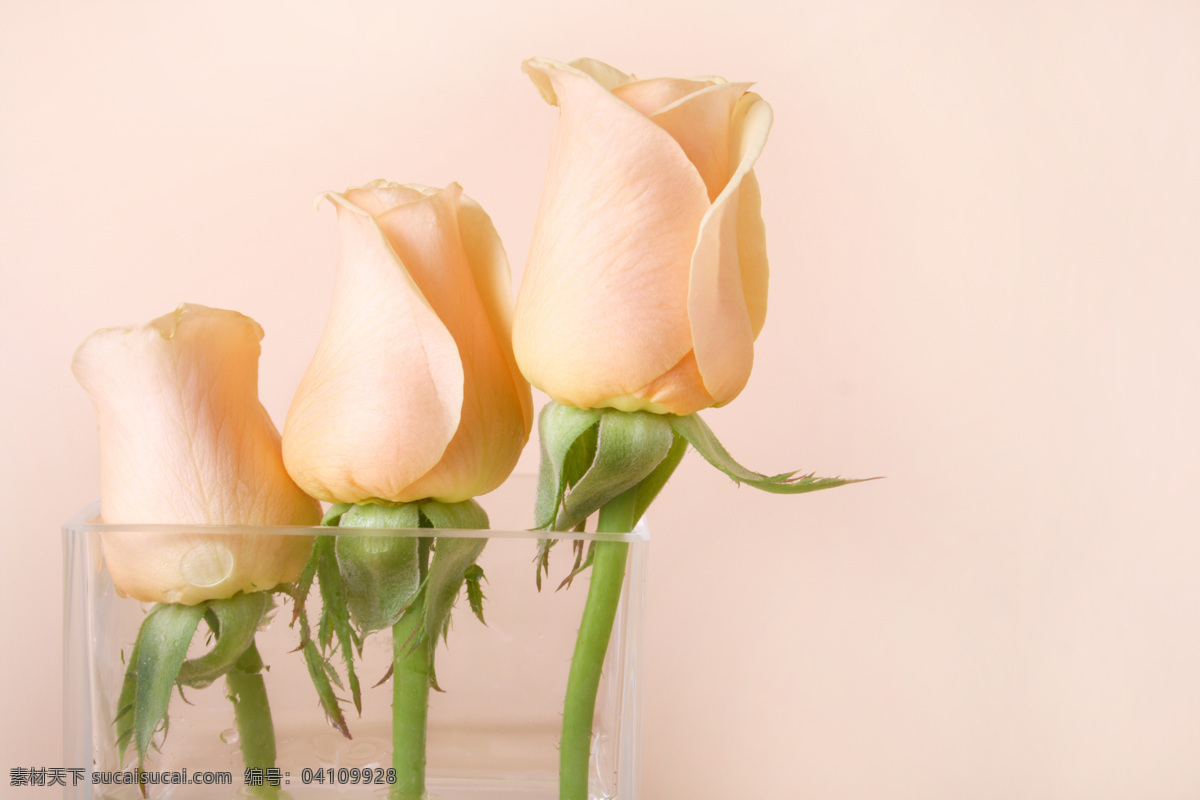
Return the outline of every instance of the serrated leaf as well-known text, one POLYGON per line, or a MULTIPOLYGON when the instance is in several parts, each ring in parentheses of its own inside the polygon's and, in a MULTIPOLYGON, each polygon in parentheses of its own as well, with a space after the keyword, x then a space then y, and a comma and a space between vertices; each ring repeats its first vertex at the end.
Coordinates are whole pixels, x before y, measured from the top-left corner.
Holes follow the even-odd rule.
POLYGON ((687 416, 670 416, 670 423, 675 432, 682 436, 711 464, 739 483, 743 483, 767 492, 783 494, 799 494, 877 479, 873 478, 865 479, 819 478, 813 474, 799 475, 793 472, 769 476, 752 471, 737 463, 719 441, 716 436, 697 414, 687 416))
POLYGON ((134 740, 141 765, 158 725, 164 721, 172 692, 192 638, 205 611, 205 604, 189 606, 160 603, 153 608, 142 624, 137 643, 137 676, 134 706, 134 740))
POLYGON ((201 657, 185 661, 178 671, 178 683, 201 689, 228 672, 254 642, 255 635, 263 618, 273 604, 268 592, 249 593, 241 593, 225 600, 210 600, 205 618, 215 618, 215 623, 210 623, 216 638, 213 648, 201 657))
POLYGON ((483 570, 477 563, 466 569, 465 578, 468 601, 471 609, 480 622, 486 625, 483 609, 483 603, 486 598, 482 590, 481 583, 487 580, 483 570))
POLYGON ((539 434, 541 450, 541 458, 535 510, 535 524, 538 529, 547 530, 552 528, 561 508, 563 497, 569 483, 566 471, 568 455, 580 437, 599 423, 602 415, 597 409, 580 409, 551 402, 543 408, 539 418, 539 434))
POLYGON ((587 471, 563 498, 563 503, 555 523, 555 529, 565 530, 577 525, 608 502, 645 479, 659 466, 671 451, 674 440, 671 425, 664 416, 643 412, 631 413, 612 411, 602 413, 594 459, 587 471))

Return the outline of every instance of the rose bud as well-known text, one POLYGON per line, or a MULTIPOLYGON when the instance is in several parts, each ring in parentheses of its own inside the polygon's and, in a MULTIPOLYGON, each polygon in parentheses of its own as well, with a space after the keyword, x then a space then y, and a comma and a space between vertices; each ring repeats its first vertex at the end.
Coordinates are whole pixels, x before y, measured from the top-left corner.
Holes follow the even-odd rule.
POLYGON ((729 83, 719 78, 638 80, 596 60, 584 59, 567 64, 547 59, 531 59, 523 66, 547 101, 561 108, 528 263, 518 297, 513 335, 518 362, 528 380, 561 404, 585 408, 607 407, 684 415, 734 399, 746 384, 752 367, 753 345, 765 318, 768 273, 758 185, 752 169, 765 144, 772 117, 770 107, 744 83, 729 83))
MULTIPOLYGON (((321 519, 320 505, 301 491, 283 469, 280 437, 256 394, 262 328, 250 318, 235 312, 185 304, 173 312, 138 327, 105 329, 92 334, 77 350, 71 368, 95 405, 99 431, 102 521, 108 524, 265 525, 313 525, 321 519)), ((143 601, 193 605, 206 600, 227 598, 237 593, 264 590, 297 579, 312 546, 311 536, 222 534, 168 536, 161 533, 122 532, 104 534, 102 552, 117 591, 143 601)))
POLYGON ((508 264, 498 236, 487 214, 454 183, 443 189, 376 181, 359 188, 324 195, 336 204, 340 236, 339 258, 327 323, 315 354, 295 394, 284 428, 284 460, 291 475, 310 495, 332 502, 356 503, 371 500, 403 502, 429 498, 452 504, 493 490, 510 474, 533 426, 530 388, 518 371, 511 347, 511 294, 508 264))

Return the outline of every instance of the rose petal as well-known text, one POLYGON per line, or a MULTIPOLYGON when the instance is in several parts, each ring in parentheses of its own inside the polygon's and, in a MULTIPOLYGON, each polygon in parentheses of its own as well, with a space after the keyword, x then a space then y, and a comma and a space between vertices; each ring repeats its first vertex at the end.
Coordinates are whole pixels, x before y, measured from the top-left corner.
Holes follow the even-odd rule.
POLYGON ((713 405, 715 399, 705 390, 693 350, 669 371, 635 393, 636 397, 644 399, 647 404, 642 408, 660 413, 669 413, 683 416, 690 415, 713 405))
POLYGON ((711 85, 675 101, 653 114, 651 119, 670 134, 679 144, 704 180, 710 200, 715 200, 728 183, 732 173, 731 162, 730 128, 735 106, 751 85, 747 83, 711 85))
POLYGON ((606 398, 628 396, 673 367, 692 349, 687 317, 688 274, 697 231, 709 205, 706 189, 697 171, 670 135, 613 95, 591 77, 564 64, 542 59, 526 62, 525 70, 549 82, 562 111, 552 148, 549 170, 529 259, 519 295, 514 334, 514 349, 525 376, 560 402, 589 407, 606 398))
MULTIPOLYGON (((739 244, 739 227, 744 226, 739 209, 742 185, 765 145, 772 118, 770 106, 755 95, 749 94, 731 123, 731 142, 737 166, 728 184, 713 204, 702 223, 693 258, 688 298, 688 311, 698 367, 706 388, 718 405, 730 402, 744 387, 752 370, 754 331, 743 288, 741 255, 744 250, 750 263, 748 274, 751 286, 765 290, 765 258, 759 259, 760 249, 754 243, 739 244)), ((752 205, 757 198, 755 182, 746 200, 752 205)), ((746 224, 745 231, 761 238, 762 232, 746 224)))
POLYGON ((327 196, 336 203, 341 233, 339 259, 329 318, 315 355, 294 397, 284 430, 284 460, 292 477, 311 495, 329 501, 356 502, 378 498, 402 500, 401 493, 441 460, 458 426, 462 409, 464 378, 457 345, 371 215, 345 197, 331 192, 327 196))
MULTIPOLYGON (((700 79, 654 78, 642 80, 633 80, 612 89, 613 94, 646 116, 650 116, 675 103, 689 96, 713 87, 712 80, 700 79)), ((722 123, 727 124, 728 118, 722 123)))
POLYGON ((525 380, 515 381, 510 365, 508 321, 498 304, 507 302, 508 267, 499 239, 486 216, 475 204, 482 219, 468 211, 473 248, 466 248, 460 222, 462 188, 454 183, 442 191, 434 190, 422 200, 399 205, 379 215, 376 220, 418 287, 456 342, 463 369, 463 398, 457 430, 438 463, 392 500, 431 498, 444 502, 459 502, 494 489, 508 476, 526 441, 532 421, 532 403, 525 380), (502 338, 492 319, 496 315, 503 330, 502 338), (486 281, 486 302, 478 281, 486 281))
POLYGON ((461 196, 459 212, 459 224, 464 249, 473 272, 475 284, 488 316, 492 331, 508 365, 514 391, 520 402, 526 437, 532 429, 534 414, 530 387, 519 370, 512 347, 513 303, 511 274, 508 260, 499 236, 489 216, 479 204, 466 195, 461 196))

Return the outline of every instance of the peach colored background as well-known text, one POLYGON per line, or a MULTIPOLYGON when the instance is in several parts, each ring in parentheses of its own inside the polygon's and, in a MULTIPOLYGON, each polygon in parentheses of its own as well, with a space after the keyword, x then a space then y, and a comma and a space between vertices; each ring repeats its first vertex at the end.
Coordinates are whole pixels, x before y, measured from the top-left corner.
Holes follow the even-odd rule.
POLYGON ((707 416, 737 456, 766 472, 795 467, 889 480, 799 499, 756 494, 689 458, 657 507, 648 624, 644 783, 648 800, 751 798, 1156 798, 1200 797, 1200 315, 1200 7, 1192 2, 783 2, 551 3, 0 3, 0 362, 4 369, 0 439, 3 522, 0 768, 59 764, 60 523, 98 492, 91 407, 67 370, 73 348, 95 327, 144 321, 185 300, 240 309, 265 325, 262 397, 279 421, 323 325, 336 245, 332 210, 312 211, 314 195, 380 177, 437 184, 457 180, 492 213, 520 276, 555 116, 518 69, 524 57, 594 55, 640 75, 709 73, 754 80, 776 111, 776 127, 760 168, 773 269, 772 304, 751 384, 736 404, 707 416))

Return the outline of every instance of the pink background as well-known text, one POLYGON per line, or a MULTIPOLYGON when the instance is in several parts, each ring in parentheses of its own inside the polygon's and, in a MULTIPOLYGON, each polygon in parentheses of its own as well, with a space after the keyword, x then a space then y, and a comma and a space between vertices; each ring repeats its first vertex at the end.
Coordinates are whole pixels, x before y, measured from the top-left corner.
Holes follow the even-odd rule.
POLYGON ((770 309, 750 386, 732 406, 705 415, 733 452, 758 470, 889 476, 886 481, 795 499, 739 490, 692 455, 655 510, 647 652, 644 796, 650 800, 752 798, 1194 798, 1200 795, 1200 315, 1200 6, 1190 2, 786 2, 552 3, 0 3, 0 362, 4 369, 0 438, 3 550, 0 767, 60 765, 60 523, 98 493, 92 409, 67 369, 73 349, 94 328, 145 321, 187 301, 239 309, 263 323, 262 398, 279 422, 325 320, 336 243, 332 210, 312 211, 313 196, 380 177, 442 185, 455 179, 493 215, 520 278, 556 116, 518 69, 527 56, 596 56, 642 76, 712 74, 752 81, 777 112, 773 135, 759 167, 773 271, 770 309))

